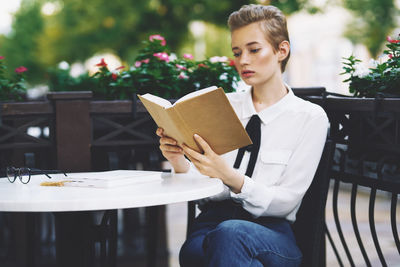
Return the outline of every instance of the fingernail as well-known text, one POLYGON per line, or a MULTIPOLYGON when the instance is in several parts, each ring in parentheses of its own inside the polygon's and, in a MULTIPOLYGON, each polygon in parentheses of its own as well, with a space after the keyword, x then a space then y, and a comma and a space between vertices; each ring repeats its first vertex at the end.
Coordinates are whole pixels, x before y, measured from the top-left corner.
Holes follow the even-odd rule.
POLYGON ((194 134, 194 137, 198 138, 200 136, 198 134, 194 134))

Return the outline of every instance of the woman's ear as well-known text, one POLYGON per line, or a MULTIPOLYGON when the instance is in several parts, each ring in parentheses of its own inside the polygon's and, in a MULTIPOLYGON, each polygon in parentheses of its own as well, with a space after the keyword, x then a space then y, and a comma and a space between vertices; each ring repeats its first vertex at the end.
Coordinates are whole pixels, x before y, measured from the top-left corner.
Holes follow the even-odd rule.
POLYGON ((283 41, 279 44, 278 57, 280 62, 284 60, 289 54, 290 50, 290 43, 286 40, 284 41, 283 41))

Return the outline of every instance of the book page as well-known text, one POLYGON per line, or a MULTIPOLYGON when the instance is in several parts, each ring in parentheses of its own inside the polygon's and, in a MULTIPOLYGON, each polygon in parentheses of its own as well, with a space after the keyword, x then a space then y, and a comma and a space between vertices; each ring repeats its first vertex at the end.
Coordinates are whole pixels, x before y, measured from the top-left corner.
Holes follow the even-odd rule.
POLYGON ((143 95, 140 96, 148 100, 165 108, 168 108, 172 106, 172 104, 167 100, 157 96, 147 93, 143 95))
POLYGON ((112 170, 114 171, 92 172, 70 173, 67 174, 69 175, 65 178, 72 179, 82 179, 103 180, 109 180, 114 181, 120 179, 135 179, 139 177, 151 176, 160 172, 143 171, 129 170, 112 170))
POLYGON ((214 86, 210 86, 212 87, 209 87, 192 92, 184 96, 176 101, 174 105, 177 103, 182 102, 186 100, 190 99, 203 94, 210 92, 210 91, 218 89, 218 87, 214 86))
POLYGON ((113 171, 98 172, 76 173, 72 173, 70 174, 62 180, 64 182, 64 186, 81 187, 99 187, 99 188, 120 186, 127 185, 146 183, 151 182, 162 181, 162 173, 160 172, 145 171, 123 170, 117 170, 113 171))

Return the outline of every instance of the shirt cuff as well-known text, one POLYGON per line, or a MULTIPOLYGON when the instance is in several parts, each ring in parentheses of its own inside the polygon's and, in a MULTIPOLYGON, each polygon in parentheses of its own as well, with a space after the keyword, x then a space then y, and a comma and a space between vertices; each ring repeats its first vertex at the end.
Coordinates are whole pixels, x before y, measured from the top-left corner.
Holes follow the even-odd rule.
POLYGON ((230 196, 234 199, 243 200, 249 197, 254 188, 255 184, 254 180, 247 176, 245 176, 243 185, 241 189, 241 192, 237 194, 231 191, 230 192, 230 196))

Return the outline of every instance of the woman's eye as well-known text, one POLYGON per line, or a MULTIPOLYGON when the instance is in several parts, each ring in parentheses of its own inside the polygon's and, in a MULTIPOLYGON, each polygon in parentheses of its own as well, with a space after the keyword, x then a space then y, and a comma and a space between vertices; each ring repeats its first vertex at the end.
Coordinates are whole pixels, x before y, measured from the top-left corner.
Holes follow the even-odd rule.
POLYGON ((250 52, 252 53, 256 53, 261 49, 259 48, 255 49, 251 49, 250 52))
POLYGON ((240 53, 233 53, 234 58, 235 57, 239 57, 240 55, 240 53))

